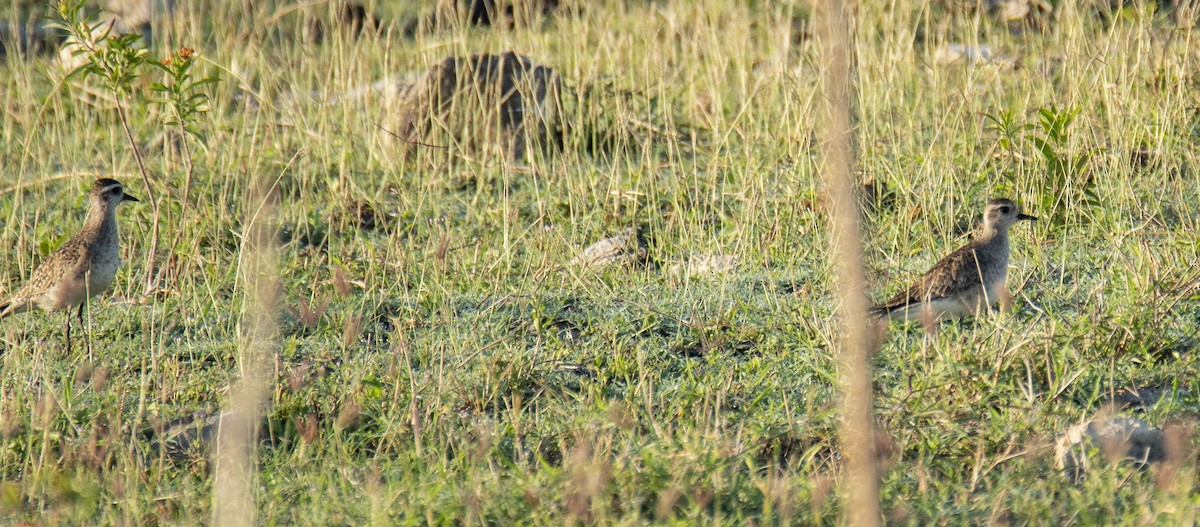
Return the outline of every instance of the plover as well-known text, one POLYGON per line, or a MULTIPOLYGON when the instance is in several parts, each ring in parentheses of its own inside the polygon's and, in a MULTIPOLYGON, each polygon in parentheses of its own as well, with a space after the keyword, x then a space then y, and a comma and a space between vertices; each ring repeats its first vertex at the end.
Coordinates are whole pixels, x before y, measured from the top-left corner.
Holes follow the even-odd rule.
POLYGON ((122 184, 115 180, 104 178, 96 181, 89 195, 89 207, 83 228, 62 245, 38 266, 30 278, 6 301, 0 304, 0 319, 37 307, 50 312, 67 310, 66 325, 66 337, 68 354, 71 348, 70 332, 71 318, 70 308, 78 306, 77 314, 82 328, 84 306, 89 298, 107 290, 114 280, 120 264, 117 223, 115 216, 117 207, 123 202, 139 200, 125 193, 122 184))
POLYGON ((1006 298, 1008 293, 1005 284, 1010 251, 1008 229, 1020 220, 1037 220, 1034 216, 1024 214, 1014 202, 1008 199, 994 199, 989 202, 985 209, 982 228, 975 239, 938 262, 906 290, 871 311, 876 315, 894 320, 918 320, 928 323, 951 316, 977 313, 1006 298))

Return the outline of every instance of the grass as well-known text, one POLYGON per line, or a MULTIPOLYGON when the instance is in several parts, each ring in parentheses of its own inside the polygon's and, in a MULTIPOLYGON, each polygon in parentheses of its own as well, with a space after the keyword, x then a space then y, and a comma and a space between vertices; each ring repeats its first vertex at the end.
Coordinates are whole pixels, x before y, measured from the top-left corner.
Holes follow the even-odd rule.
MULTIPOLYGON (((174 420, 223 408, 238 371, 238 327, 246 291, 241 272, 248 184, 278 179, 279 334, 258 461, 257 506, 264 524, 522 523, 833 524, 842 513, 832 268, 815 139, 821 62, 818 45, 806 36, 807 4, 730 1, 590 3, 519 29, 458 28, 444 33, 304 43, 292 37, 303 22, 273 1, 246 12, 242 2, 180 2, 180 17, 154 36, 158 57, 184 45, 199 50, 201 74, 221 73, 201 128, 190 205, 177 202, 186 174, 179 153, 154 145, 165 115, 145 102, 131 105, 130 119, 163 202, 157 265, 170 278, 149 296, 143 290, 151 206, 121 209, 124 266, 111 294, 93 301, 87 317, 94 352, 63 353, 61 315, 27 314, 0 323, 0 516, 5 524, 199 523, 210 516, 213 464, 201 453, 180 460, 163 454, 157 432, 174 420), (396 73, 422 70, 447 55, 510 49, 557 69, 576 90, 593 87, 581 109, 604 118, 617 139, 611 149, 586 154, 574 147, 519 167, 487 155, 458 156, 424 148, 403 162, 376 139, 377 98, 339 99, 335 95, 396 73), (698 254, 738 254, 743 264, 729 275, 691 279, 641 267, 584 272, 566 265, 581 247, 636 223, 650 227, 656 259, 668 265, 698 254), (375 228, 364 228, 357 213, 364 203, 375 213, 375 228)), ((1193 423, 1200 406, 1195 338, 1200 312, 1197 227, 1200 58, 1193 34, 1147 6, 1100 18, 1082 5, 1038 31, 1014 32, 990 17, 902 0, 855 15, 855 137, 861 181, 873 180, 882 199, 864 211, 865 261, 872 299, 884 299, 962 241, 989 197, 1010 196, 1050 220, 1016 228, 1010 276, 1015 312, 943 324, 936 336, 895 324, 873 362, 883 515, 893 524, 1181 524, 1197 521, 1196 456, 1192 437, 1173 471, 1103 463, 1076 483, 1053 467, 1055 434, 1101 411, 1112 394, 1129 386, 1166 388, 1166 396, 1136 414, 1150 424, 1193 423), (1016 69, 990 64, 931 66, 936 48, 948 42, 986 45, 1020 60, 1016 69), (1089 159, 1080 171, 1037 148, 1039 109, 1078 110, 1054 155, 1089 159), (990 118, 1007 112, 1022 125, 1009 149, 990 118), (1150 163, 1130 162, 1139 149, 1152 152, 1150 163)), ((141 197, 135 161, 104 90, 77 84, 56 91, 52 58, 0 64, 3 291, 10 291, 82 222, 83 192, 96 172, 118 178, 141 197)), ((411 20, 422 8, 418 2, 372 6, 384 19, 411 20)))

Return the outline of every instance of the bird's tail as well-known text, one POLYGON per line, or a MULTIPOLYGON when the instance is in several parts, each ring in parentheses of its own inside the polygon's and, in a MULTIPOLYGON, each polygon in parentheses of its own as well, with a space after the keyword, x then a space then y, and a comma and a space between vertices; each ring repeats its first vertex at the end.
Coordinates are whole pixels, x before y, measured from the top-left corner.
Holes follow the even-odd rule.
POLYGON ((18 312, 18 309, 13 305, 12 301, 5 301, 0 304, 0 319, 2 319, 12 315, 18 312))

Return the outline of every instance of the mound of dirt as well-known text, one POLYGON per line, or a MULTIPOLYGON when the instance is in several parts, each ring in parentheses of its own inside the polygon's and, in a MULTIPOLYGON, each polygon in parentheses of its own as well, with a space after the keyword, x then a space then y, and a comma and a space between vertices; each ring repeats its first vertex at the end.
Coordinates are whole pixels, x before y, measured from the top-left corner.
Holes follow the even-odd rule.
POLYGON ((522 160, 531 148, 552 148, 558 146, 556 130, 560 103, 561 81, 555 70, 535 63, 527 57, 508 52, 503 54, 474 54, 466 58, 448 57, 431 68, 412 86, 403 90, 390 90, 384 105, 390 115, 381 122, 381 147, 387 150, 423 148, 447 148, 460 153, 499 147, 510 160, 522 160))

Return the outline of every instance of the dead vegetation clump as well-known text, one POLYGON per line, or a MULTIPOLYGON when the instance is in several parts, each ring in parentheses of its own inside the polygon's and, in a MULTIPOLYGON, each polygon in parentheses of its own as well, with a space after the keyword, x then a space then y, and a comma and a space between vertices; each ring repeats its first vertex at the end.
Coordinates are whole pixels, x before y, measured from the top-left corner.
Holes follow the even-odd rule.
MULTIPOLYGON (((696 131, 684 123, 663 124, 654 108, 660 102, 610 83, 573 85, 552 68, 510 51, 500 54, 477 53, 466 57, 446 57, 418 76, 404 75, 374 83, 368 90, 378 95, 378 113, 376 144, 385 157, 396 155, 405 160, 420 151, 447 152, 455 157, 470 159, 491 150, 507 161, 526 162, 532 153, 551 154, 565 150, 602 157, 636 146, 652 148, 670 143, 677 149, 689 149, 695 145, 696 131)), ((360 97, 351 91, 349 98, 360 97)))
POLYGON ((399 150, 406 153, 418 147, 447 148, 455 151, 474 150, 483 147, 498 147, 511 160, 523 160, 531 148, 555 146, 557 125, 561 86, 558 74, 550 68, 536 63, 527 57, 511 52, 500 54, 473 54, 468 57, 447 57, 431 68, 409 89, 391 90, 385 94, 384 108, 397 108, 380 125, 383 129, 381 147, 386 151, 399 150))

